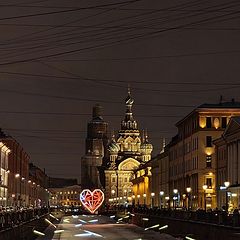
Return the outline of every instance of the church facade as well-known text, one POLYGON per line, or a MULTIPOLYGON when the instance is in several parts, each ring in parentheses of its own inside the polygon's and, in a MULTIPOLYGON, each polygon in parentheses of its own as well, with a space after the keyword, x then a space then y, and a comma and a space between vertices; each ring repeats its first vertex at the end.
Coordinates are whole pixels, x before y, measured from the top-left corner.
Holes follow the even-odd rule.
POLYGON ((134 119, 132 109, 134 101, 131 95, 130 90, 128 90, 128 95, 125 101, 126 108, 125 117, 121 122, 121 127, 118 133, 116 138, 114 134, 108 145, 108 163, 104 170, 105 176, 105 197, 107 202, 113 202, 121 204, 131 201, 133 186, 132 182, 131 182, 134 170, 136 170, 142 164, 150 160, 153 148, 152 144, 149 143, 147 134, 143 132, 142 137, 138 128, 137 121, 134 119))

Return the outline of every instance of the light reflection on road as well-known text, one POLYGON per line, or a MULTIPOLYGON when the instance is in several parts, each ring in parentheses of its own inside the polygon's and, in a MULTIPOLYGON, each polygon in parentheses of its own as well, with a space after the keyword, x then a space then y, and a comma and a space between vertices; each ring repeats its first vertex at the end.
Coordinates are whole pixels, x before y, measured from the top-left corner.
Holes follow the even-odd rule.
POLYGON ((58 230, 65 230, 55 233, 53 239, 56 240, 69 240, 74 239, 89 240, 93 239, 120 240, 151 240, 156 240, 154 239, 163 240, 171 240, 176 239, 165 234, 161 234, 158 232, 150 231, 152 230, 147 231, 143 229, 132 224, 118 223, 112 218, 106 216, 94 215, 82 215, 76 216, 72 216, 64 217, 58 226, 58 230))

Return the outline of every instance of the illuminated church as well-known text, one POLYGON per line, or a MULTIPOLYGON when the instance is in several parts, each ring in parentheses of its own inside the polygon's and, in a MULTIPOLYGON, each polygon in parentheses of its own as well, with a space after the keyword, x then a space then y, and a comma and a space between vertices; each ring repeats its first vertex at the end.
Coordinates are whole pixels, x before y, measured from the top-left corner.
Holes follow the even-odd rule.
POLYGON ((108 145, 108 164, 104 171, 105 175, 105 196, 107 201, 116 201, 121 204, 126 202, 128 198, 132 197, 132 184, 131 179, 133 172, 133 170, 138 168, 140 164, 144 163, 150 160, 153 147, 151 143, 149 143, 147 134, 143 132, 142 138, 136 121, 133 116, 132 108, 134 101, 131 95, 130 90, 128 90, 128 95, 125 101, 126 108, 125 117, 121 124, 121 128, 118 132, 117 138, 113 133, 112 138, 108 145))

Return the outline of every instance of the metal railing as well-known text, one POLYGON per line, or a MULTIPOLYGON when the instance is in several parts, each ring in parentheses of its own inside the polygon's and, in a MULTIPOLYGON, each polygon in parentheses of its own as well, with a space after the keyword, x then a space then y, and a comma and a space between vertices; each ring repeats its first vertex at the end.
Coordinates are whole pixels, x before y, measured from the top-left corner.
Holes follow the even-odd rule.
POLYGON ((39 218, 39 217, 48 213, 48 208, 33 208, 35 209, 30 209, 18 210, 11 212, 1 212, 0 215, 0 231, 6 230, 7 229, 12 228, 19 225, 32 220, 35 219, 39 218))

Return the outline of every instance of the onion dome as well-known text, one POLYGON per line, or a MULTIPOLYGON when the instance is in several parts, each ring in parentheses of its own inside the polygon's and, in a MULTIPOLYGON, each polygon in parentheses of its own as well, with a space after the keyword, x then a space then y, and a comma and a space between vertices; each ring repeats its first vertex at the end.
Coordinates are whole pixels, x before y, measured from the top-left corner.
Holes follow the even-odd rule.
MULTIPOLYGON (((148 136, 146 133, 144 137, 143 136, 143 141, 140 147, 142 153, 143 152, 147 152, 145 151, 151 152, 153 150, 153 146, 150 142, 149 144, 148 137, 148 136)), ((144 136, 144 133, 143 134, 144 136)))
POLYGON ((115 139, 115 137, 113 134, 112 139, 109 145, 108 146, 108 150, 111 152, 115 152, 115 153, 119 152, 120 148, 115 139))
POLYGON ((125 116, 124 120, 121 123, 121 130, 137 130, 137 122, 134 120, 132 110, 132 106, 134 102, 134 100, 131 96, 130 88, 128 88, 128 95, 126 99, 125 100, 126 109, 125 116))

